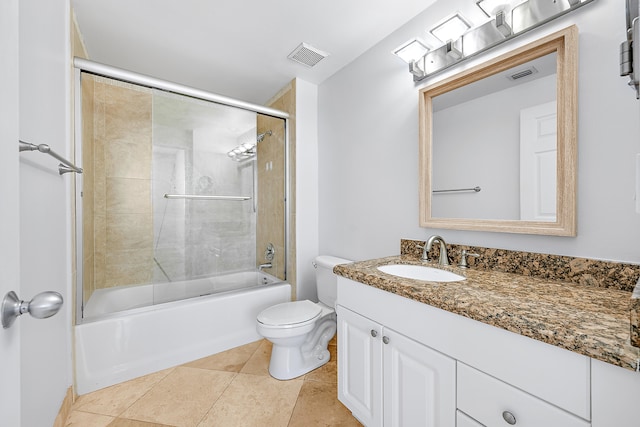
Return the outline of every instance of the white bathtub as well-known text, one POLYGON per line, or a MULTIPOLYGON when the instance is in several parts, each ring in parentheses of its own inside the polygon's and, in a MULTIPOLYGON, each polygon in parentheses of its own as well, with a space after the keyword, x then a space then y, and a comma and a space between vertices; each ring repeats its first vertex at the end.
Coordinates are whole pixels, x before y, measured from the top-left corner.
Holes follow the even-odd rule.
POLYGON ((222 277, 211 278, 173 284, 178 286, 163 291, 153 290, 151 285, 113 289, 109 292, 98 291, 92 296, 84 310, 90 309, 88 319, 93 319, 75 327, 75 372, 76 392, 81 395, 118 383, 216 353, 260 339, 255 326, 256 316, 262 310, 272 305, 290 300, 291 288, 288 283, 280 282, 265 284, 256 284, 272 281, 272 276, 256 272, 244 272, 222 277), (150 296, 154 291, 157 302, 164 297, 169 300, 175 299, 177 293, 182 293, 187 299, 148 306, 150 296), (212 285, 218 285, 209 295, 190 297, 212 289, 212 285), (110 314, 115 308, 127 310, 110 314))

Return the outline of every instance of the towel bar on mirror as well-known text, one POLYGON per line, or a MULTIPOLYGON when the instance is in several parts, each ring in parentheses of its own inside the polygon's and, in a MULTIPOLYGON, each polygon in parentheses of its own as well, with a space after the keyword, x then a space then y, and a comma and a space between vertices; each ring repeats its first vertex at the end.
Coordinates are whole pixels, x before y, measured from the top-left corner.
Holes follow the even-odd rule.
POLYGON ((432 193, 438 193, 459 192, 479 192, 481 191, 481 187, 477 186, 473 188, 449 189, 445 190, 433 190, 432 193))

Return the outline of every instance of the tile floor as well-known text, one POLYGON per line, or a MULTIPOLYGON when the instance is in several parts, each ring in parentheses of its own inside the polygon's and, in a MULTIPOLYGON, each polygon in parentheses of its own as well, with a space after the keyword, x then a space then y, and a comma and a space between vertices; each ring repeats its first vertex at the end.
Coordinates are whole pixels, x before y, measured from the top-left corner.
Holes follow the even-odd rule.
POLYGON ((238 427, 242 426, 287 427, 338 426, 344 427, 362 426, 337 399, 336 341, 330 343, 331 360, 324 366, 300 378, 287 381, 278 381, 269 376, 268 371, 271 343, 265 340, 254 342, 234 349, 103 389, 79 397, 74 404, 65 427, 238 427))

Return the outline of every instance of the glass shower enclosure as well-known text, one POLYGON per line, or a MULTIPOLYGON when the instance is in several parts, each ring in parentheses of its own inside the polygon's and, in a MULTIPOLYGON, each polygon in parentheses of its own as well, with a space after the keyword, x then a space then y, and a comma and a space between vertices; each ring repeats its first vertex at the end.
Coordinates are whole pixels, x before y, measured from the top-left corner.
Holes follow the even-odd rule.
POLYGON ((77 97, 77 157, 82 159, 84 174, 78 177, 76 205, 78 228, 78 321, 128 309, 244 287, 259 286, 267 280, 286 280, 287 174, 287 119, 172 91, 84 72, 78 72, 81 90, 77 97))

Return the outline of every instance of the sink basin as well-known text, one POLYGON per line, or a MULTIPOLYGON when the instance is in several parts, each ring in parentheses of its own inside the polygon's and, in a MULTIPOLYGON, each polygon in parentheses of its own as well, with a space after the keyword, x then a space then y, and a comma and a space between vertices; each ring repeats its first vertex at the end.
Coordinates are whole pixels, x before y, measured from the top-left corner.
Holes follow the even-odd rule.
POLYGON ((465 280, 465 277, 452 272, 431 267, 416 265, 394 264, 377 267, 377 269, 385 273, 401 277, 419 280, 437 282, 452 282, 465 280))

